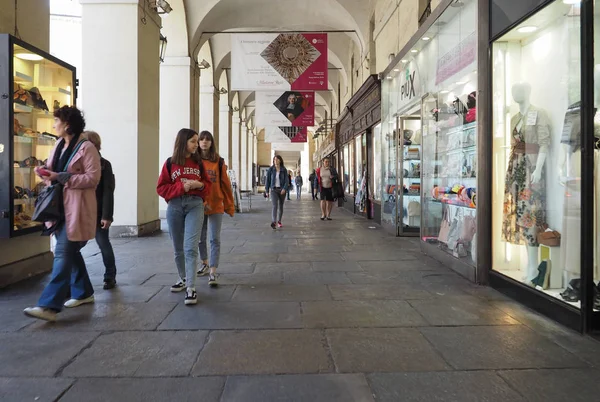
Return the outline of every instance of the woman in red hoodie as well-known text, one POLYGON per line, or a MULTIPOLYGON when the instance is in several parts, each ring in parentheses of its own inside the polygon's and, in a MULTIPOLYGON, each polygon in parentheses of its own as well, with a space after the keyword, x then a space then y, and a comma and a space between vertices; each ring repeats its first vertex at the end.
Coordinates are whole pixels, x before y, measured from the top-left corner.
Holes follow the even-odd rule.
POLYGON ((204 220, 199 248, 202 261, 202 265, 198 271, 198 276, 209 274, 209 278, 208 283, 210 287, 217 287, 216 271, 218 267, 220 254, 220 235, 223 216, 224 212, 233 217, 235 211, 231 184, 227 172, 227 167, 222 159, 217 152, 212 134, 208 131, 202 131, 199 136, 199 140, 200 154, 204 165, 213 184, 212 191, 206 200, 204 215, 204 220), (208 251, 207 236, 210 243, 210 260, 208 251))
POLYGON ((175 261, 180 278, 171 288, 172 293, 186 290, 185 304, 189 305, 198 303, 195 287, 196 269, 198 261, 198 244, 201 235, 204 213, 204 202, 210 193, 212 183, 202 163, 198 149, 198 134, 192 129, 181 129, 177 135, 174 148, 173 156, 166 161, 162 169, 157 186, 157 193, 167 201, 167 220, 170 234, 174 247, 175 261))

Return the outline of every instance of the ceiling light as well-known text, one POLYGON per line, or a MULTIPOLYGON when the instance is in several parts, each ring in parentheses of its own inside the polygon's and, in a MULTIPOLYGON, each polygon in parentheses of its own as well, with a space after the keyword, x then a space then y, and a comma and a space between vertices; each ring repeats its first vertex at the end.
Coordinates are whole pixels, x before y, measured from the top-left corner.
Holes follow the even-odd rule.
POLYGON ((43 60, 43 57, 39 55, 27 52, 20 52, 15 54, 15 58, 16 57, 23 60, 32 61, 38 61, 43 60))
POLYGON ((210 67, 210 65, 204 58, 199 64, 199 68, 202 69, 206 69, 210 67))
POLYGON ((401 62, 406 64, 407 62, 408 64, 408 60, 404 59, 402 60, 401 61, 401 62))
POLYGON ((394 78, 391 76, 387 76, 388 81, 389 80, 392 80, 394 78))
POLYGON ((439 92, 441 93, 439 94, 446 94, 450 92, 447 90, 443 90, 439 92))
POLYGON ((229 92, 223 87, 221 87, 219 91, 220 94, 226 94, 229 92))
POLYGON ((432 38, 426 36, 421 39, 424 41, 428 41, 432 38))
POLYGON ((396 68, 392 71, 396 72, 400 72, 400 69, 398 68, 396 68))
POLYGON ((517 29, 517 31, 521 33, 530 33, 535 32, 538 28, 535 26, 524 26, 517 29))
POLYGON ((460 81, 456 82, 456 86, 457 84, 458 86, 466 84, 467 83, 463 81, 460 81))
POLYGON ((415 49, 413 49, 412 48, 411 53, 418 53, 419 50, 415 49))
POLYGON ((573 5, 580 4, 581 2, 581 0, 563 0, 563 3, 569 5, 573 5))

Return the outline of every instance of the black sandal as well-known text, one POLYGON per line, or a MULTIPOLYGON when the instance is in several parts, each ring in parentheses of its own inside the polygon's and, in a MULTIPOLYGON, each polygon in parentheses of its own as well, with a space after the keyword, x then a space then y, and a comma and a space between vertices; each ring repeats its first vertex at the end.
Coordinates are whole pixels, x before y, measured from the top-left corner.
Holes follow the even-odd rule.
POLYGON ((324 221, 325 219, 325 217, 321 217, 320 220, 324 221))
POLYGON ((333 219, 329 217, 325 218, 329 221, 330 221, 333 219))

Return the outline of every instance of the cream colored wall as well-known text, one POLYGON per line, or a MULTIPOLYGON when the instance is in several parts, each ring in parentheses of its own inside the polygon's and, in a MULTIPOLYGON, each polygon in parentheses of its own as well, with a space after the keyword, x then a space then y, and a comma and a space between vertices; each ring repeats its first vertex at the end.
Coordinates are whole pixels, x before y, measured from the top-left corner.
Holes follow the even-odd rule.
MULTIPOLYGON (((38 47, 45 51, 49 51, 49 0, 20 0, 18 12, 18 27, 21 39, 38 47)), ((42 237, 39 233, 11 239, 0 239, 0 267, 41 254, 49 252, 50 248, 50 242, 48 237, 42 237)), ((14 34, 14 0, 0 0, 0 32, 14 34)))
POLYGON ((271 166, 271 156, 272 148, 271 143, 264 142, 265 134, 264 129, 259 131, 258 138, 258 166, 271 166))
MULTIPOLYGON (((50 0, 18 0, 17 5, 17 15, 18 19, 17 24, 20 39, 37 47, 45 51, 49 52, 49 47, 50 40, 49 36, 50 24, 50 0)), ((15 35, 15 0, 0 0, 0 32, 15 35)))
MULTIPOLYGON (((159 165, 159 127, 160 105, 160 66, 158 56, 160 27, 150 21, 146 24, 138 24, 138 128, 137 133, 138 149, 137 218, 137 224, 144 224, 159 219, 158 199, 156 195, 156 185, 157 177, 155 173, 159 165)), ((144 11, 138 7, 138 21, 144 17, 144 11)))

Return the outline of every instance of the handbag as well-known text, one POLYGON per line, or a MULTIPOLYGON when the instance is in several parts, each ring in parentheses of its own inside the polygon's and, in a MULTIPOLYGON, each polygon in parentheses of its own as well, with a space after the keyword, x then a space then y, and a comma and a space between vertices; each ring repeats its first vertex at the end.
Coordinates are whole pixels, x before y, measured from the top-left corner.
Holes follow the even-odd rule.
POLYGON ((444 214, 440 228, 440 231, 438 235, 438 241, 443 243, 447 243, 450 230, 450 222, 448 221, 448 217, 447 210, 444 214))
POLYGON ((463 222, 460 239, 463 242, 468 242, 472 241, 476 232, 476 217, 471 215, 466 215, 463 222))
MULTIPOLYGON (((64 217, 63 190, 63 185, 59 183, 55 184, 52 184, 41 190, 35 202, 34 212, 31 219, 38 222, 61 221, 64 217)), ((75 147, 62 172, 66 172, 69 165, 73 157, 77 152, 80 147, 86 140, 82 140, 75 147)))
POLYGON ((334 179, 332 185, 332 195, 334 199, 335 200, 340 198, 344 198, 344 189, 342 183, 337 180, 334 179))
POLYGON ((539 244, 544 245, 550 247, 556 247, 560 246, 561 240, 561 234, 557 231, 550 230, 546 230, 548 225, 543 225, 545 226, 540 228, 540 232, 537 235, 537 240, 539 244))

